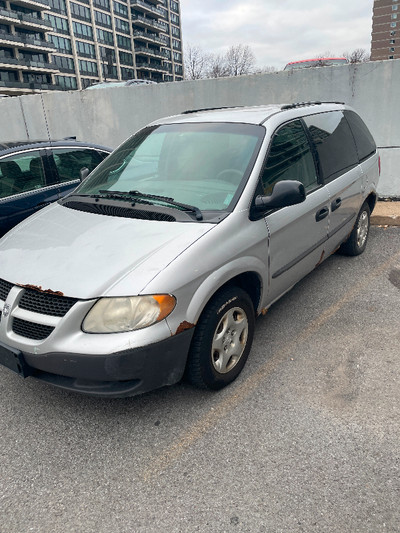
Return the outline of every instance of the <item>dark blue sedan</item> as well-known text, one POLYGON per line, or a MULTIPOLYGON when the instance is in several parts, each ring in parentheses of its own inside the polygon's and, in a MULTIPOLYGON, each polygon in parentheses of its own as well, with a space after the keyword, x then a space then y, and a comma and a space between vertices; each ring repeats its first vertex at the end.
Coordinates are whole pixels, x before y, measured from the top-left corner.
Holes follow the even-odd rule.
POLYGON ((50 142, 38 142, 0 143, 0 237, 21 221, 41 208, 57 200, 74 189, 80 183, 80 169, 85 168, 91 171, 111 152, 111 148, 70 140, 50 142))

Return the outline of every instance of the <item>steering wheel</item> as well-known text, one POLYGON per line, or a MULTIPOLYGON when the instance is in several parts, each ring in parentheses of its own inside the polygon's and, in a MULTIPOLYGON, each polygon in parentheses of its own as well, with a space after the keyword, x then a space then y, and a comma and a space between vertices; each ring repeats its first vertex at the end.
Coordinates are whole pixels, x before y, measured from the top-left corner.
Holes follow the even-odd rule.
POLYGON ((227 181, 236 185, 238 185, 243 177, 243 173, 240 171, 236 169, 232 168, 228 168, 223 170, 217 174, 216 179, 219 180, 227 181))

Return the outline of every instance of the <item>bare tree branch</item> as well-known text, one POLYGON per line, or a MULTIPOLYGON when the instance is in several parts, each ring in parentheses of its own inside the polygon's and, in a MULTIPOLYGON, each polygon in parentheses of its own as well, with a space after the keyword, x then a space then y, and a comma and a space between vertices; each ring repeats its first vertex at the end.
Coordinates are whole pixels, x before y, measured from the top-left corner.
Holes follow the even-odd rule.
POLYGON ((206 75, 206 71, 210 58, 207 54, 203 52, 201 48, 197 46, 187 45, 185 49, 184 60, 185 70, 185 78, 190 80, 203 79, 206 75))
POLYGON ((370 60, 370 55, 365 49, 359 48, 351 52, 344 52, 343 55, 349 62, 350 63, 359 63, 366 62, 370 60))

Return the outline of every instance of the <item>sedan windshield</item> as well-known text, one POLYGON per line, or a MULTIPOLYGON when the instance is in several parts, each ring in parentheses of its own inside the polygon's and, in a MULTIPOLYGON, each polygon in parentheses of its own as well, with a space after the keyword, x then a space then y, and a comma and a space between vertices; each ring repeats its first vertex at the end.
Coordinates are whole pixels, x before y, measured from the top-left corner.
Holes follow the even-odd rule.
POLYGON ((185 123, 146 128, 129 139, 107 158, 74 193, 81 195, 95 195, 99 198, 109 196, 114 192, 122 197, 126 193, 133 193, 126 199, 143 197, 147 202, 180 209, 179 203, 204 211, 229 211, 233 208, 253 166, 265 132, 262 126, 243 124, 196 123, 190 124, 185 123))

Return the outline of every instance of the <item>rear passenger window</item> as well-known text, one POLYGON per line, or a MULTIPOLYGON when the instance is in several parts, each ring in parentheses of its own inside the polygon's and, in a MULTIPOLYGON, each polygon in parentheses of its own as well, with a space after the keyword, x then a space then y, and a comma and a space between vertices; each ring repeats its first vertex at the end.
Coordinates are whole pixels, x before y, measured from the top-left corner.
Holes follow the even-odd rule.
POLYGON ((317 186, 317 175, 314 160, 304 128, 300 120, 296 120, 280 128, 273 137, 271 145, 262 177, 263 195, 270 195, 276 182, 284 180, 298 180, 305 186, 306 190, 311 190, 317 186))
POLYGON ((325 182, 331 181, 358 164, 358 156, 353 136, 346 119, 341 111, 337 111, 304 117, 304 121, 309 129, 310 133, 318 154, 321 171, 325 182))
POLYGON ((372 136, 367 127, 361 118, 355 113, 351 111, 344 111, 345 116, 353 133, 358 154, 360 162, 364 160, 376 152, 376 145, 374 140, 372 136))

